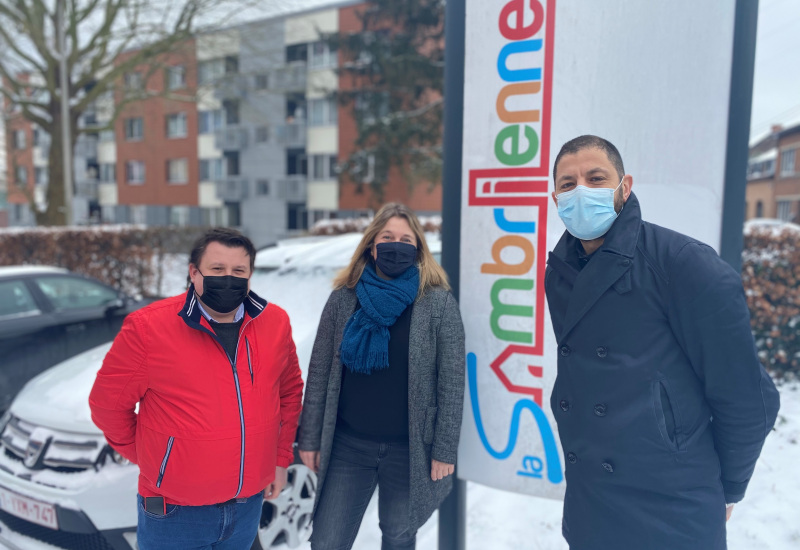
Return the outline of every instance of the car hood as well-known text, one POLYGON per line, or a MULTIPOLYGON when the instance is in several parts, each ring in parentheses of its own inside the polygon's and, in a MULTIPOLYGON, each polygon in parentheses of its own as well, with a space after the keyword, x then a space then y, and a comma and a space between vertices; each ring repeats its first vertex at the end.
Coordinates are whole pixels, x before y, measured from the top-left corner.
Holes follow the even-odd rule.
POLYGON ((112 343, 108 342, 71 358, 51 368, 29 381, 16 397, 10 408, 12 414, 30 423, 58 430, 82 433, 102 433, 92 422, 88 400, 96 375, 102 364, 104 358, 112 343))

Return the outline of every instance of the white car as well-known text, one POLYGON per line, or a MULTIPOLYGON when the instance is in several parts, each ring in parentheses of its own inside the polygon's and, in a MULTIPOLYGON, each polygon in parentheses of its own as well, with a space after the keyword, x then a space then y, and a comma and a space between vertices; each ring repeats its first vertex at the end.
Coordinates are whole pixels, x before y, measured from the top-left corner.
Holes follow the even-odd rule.
MULTIPOLYGON (((96 375, 111 344, 107 343, 62 362, 31 380, 17 396, 0 422, 0 546, 23 550, 41 547, 41 542, 67 550, 119 550, 136 548, 136 500, 138 468, 113 451, 91 420, 87 400, 96 375)), ((278 247, 260 252, 250 286, 260 295, 284 308, 289 314, 301 367, 305 375, 320 315, 331 289, 331 281, 338 270, 347 265, 362 235, 350 234, 299 244, 283 243, 278 247)), ((265 501, 255 549, 285 545, 294 548, 307 540, 311 532, 311 514, 316 488, 316 475, 298 462, 289 468, 289 483, 277 500, 265 501)), ((427 235, 428 244, 438 261, 441 247, 438 236, 427 235)))

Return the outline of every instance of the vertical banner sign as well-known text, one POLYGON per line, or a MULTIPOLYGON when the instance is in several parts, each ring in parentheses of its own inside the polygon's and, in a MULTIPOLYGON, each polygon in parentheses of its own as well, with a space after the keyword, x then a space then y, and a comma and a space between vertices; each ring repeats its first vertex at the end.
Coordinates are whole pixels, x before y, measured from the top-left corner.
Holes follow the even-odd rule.
POLYGON ((544 274, 546 265, 550 162, 550 140, 555 0, 517 0, 501 1, 467 0, 463 149, 461 243, 461 307, 467 338, 468 391, 459 459, 459 477, 509 490, 555 497, 563 495, 563 474, 553 419, 545 402, 555 377, 556 361, 546 359, 544 274))

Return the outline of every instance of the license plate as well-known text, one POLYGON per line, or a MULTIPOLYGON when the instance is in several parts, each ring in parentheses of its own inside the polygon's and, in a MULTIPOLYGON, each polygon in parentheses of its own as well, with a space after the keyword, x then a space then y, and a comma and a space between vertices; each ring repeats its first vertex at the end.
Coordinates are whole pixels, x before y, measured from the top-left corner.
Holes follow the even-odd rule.
POLYGON ((56 530, 58 529, 58 524, 55 507, 53 505, 37 501, 17 494, 0 487, 0 508, 6 512, 17 517, 36 524, 56 530))

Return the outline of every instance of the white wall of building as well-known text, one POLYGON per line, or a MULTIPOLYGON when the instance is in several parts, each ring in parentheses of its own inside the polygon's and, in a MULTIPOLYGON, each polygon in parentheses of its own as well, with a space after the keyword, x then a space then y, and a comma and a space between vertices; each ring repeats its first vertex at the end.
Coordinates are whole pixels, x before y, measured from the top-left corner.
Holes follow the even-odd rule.
POLYGON ((338 31, 338 9, 328 9, 298 16, 286 18, 286 45, 288 45, 319 41, 318 31, 324 33, 332 33, 338 31))

